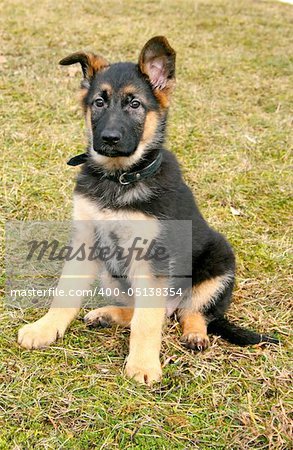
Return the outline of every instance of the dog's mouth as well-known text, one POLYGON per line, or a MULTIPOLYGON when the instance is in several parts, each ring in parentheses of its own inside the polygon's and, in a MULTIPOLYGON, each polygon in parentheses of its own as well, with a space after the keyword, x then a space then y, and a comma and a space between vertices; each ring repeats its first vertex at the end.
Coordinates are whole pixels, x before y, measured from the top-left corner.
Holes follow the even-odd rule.
POLYGON ((117 148, 117 146, 113 146, 105 144, 103 144, 97 148, 94 147, 94 149, 98 154, 109 157, 127 157, 133 154, 135 150, 136 149, 132 149, 122 150, 117 148))

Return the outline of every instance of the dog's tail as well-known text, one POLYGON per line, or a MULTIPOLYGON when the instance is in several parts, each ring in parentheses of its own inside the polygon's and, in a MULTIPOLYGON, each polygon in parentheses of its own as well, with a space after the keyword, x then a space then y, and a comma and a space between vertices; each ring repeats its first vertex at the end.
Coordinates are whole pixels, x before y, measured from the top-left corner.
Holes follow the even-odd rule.
POLYGON ((279 344, 280 341, 278 339, 261 334, 255 332, 241 327, 234 324, 224 317, 216 318, 208 324, 208 332, 219 336, 231 343, 236 345, 243 346, 258 344, 264 342, 264 343, 279 344))

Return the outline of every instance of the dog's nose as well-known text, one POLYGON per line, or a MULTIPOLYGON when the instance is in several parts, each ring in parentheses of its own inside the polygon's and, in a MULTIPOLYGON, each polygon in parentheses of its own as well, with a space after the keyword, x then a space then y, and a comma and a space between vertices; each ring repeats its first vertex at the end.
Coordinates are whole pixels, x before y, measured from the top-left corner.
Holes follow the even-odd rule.
POLYGON ((109 130, 105 129, 102 133, 101 136, 103 141, 108 144, 116 144, 120 141, 122 136, 120 132, 117 130, 109 130))

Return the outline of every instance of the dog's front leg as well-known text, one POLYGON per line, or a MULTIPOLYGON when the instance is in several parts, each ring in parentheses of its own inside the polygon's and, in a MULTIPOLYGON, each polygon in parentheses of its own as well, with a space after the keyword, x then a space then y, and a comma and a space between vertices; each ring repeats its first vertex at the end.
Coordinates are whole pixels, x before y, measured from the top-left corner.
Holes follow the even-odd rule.
POLYGON ((149 296, 151 292, 151 287, 156 293, 156 288, 160 289, 163 285, 160 281, 152 277, 145 277, 136 279, 133 283, 135 299, 135 309, 131 324, 130 347, 129 355, 126 362, 125 372, 128 377, 132 378, 141 383, 150 385, 154 382, 161 380, 162 371, 159 357, 160 355, 162 328, 166 312, 165 298, 161 295, 157 295, 153 297, 149 296), (146 293, 146 295, 136 295, 136 292, 146 293))
POLYGON ((91 222, 80 222, 75 225, 75 229, 72 241, 73 254, 83 246, 84 250, 84 254, 82 258, 75 258, 65 263, 57 288, 57 296, 55 296, 48 312, 42 318, 31 324, 27 324, 19 330, 18 339, 18 343, 25 348, 29 349, 45 347, 51 344, 58 338, 63 336, 68 326, 78 313, 80 308, 83 296, 82 291, 89 289, 91 285, 97 276, 98 268, 97 262, 88 258, 90 247, 93 243, 93 226, 91 222))

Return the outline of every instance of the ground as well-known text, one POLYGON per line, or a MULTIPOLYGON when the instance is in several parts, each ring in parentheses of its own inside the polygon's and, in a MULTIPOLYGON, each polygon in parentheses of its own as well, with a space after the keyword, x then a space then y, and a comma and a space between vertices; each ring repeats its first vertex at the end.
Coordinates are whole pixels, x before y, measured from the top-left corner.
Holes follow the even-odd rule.
MULTIPOLYGON (((12 0, 2 3, 0 71, 2 92, 1 101, 1 223, 5 220, 62 220, 71 218, 71 200, 76 169, 65 165, 67 159, 83 151, 85 141, 82 115, 75 96, 80 80, 80 69, 58 67, 58 60, 76 50, 91 49, 107 57, 110 61, 125 60, 136 61, 141 47, 152 35, 165 34, 177 52, 177 86, 169 118, 168 145, 179 158, 186 180, 194 191, 201 209, 209 223, 228 237, 237 255, 237 284, 229 316, 238 323, 281 338, 281 346, 238 348, 213 336, 210 349, 199 356, 180 347, 178 323, 170 322, 165 326, 161 359, 164 366, 163 382, 151 388, 141 387, 123 377, 122 369, 127 351, 129 331, 120 329, 89 330, 80 319, 75 321, 63 341, 45 350, 31 352, 21 349, 15 341, 19 327, 41 315, 42 311, 1 308, 0 363, 0 449, 290 449, 290 303, 289 221, 290 201, 290 107, 292 103, 292 60, 290 61, 293 9, 291 5, 270 1, 197 0, 95 1, 12 0)), ((2 233, 2 256, 5 247, 2 233)))

